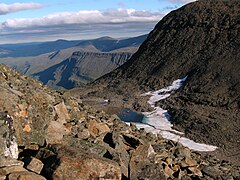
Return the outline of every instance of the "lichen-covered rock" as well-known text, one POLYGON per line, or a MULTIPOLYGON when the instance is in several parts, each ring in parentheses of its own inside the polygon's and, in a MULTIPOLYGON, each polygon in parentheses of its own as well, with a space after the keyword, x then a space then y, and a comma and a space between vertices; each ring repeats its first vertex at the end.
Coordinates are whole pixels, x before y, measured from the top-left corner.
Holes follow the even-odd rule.
POLYGON ((37 81, 20 74, 16 71, 12 70, 8 67, 1 64, 0 67, 0 90, 1 94, 0 99, 0 112, 5 112, 6 110, 13 120, 13 127, 15 128, 17 141, 18 145, 22 146, 33 143, 35 144, 44 145, 45 139, 46 130, 51 120, 54 120, 55 114, 54 109, 54 105, 62 101, 59 94, 46 88, 40 83, 37 81))
POLYGON ((80 149, 72 148, 71 148, 67 146, 52 146, 53 152, 57 154, 57 159, 56 161, 52 161, 52 164, 47 166, 50 168, 55 166, 55 169, 52 169, 47 172, 52 172, 51 177, 51 178, 56 180, 61 179, 67 179, 71 180, 82 179, 113 179, 120 180, 122 176, 121 175, 121 170, 117 163, 113 161, 109 160, 105 158, 102 158, 94 154, 85 152, 80 149))

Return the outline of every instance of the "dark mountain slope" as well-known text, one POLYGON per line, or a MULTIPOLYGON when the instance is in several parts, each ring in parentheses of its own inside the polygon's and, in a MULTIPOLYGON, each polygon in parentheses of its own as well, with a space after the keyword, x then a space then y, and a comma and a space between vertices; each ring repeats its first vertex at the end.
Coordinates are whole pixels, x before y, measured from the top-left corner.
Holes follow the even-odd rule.
MULTIPOLYGON (((236 0, 228 1, 220 0, 202 0, 187 5, 177 10, 170 13, 161 20, 150 34, 147 39, 129 61, 115 71, 96 81, 92 88, 93 92, 88 94, 101 95, 105 91, 122 97, 135 98, 134 94, 138 95, 143 92, 159 89, 171 84, 176 79, 188 76, 185 86, 180 91, 170 98, 164 103, 164 107, 168 109, 172 115, 175 127, 184 130, 187 136, 199 141, 216 145, 224 149, 227 156, 239 162, 240 134, 240 54, 240 1, 236 0)), ((131 105, 136 108, 142 109, 134 103, 131 105)))

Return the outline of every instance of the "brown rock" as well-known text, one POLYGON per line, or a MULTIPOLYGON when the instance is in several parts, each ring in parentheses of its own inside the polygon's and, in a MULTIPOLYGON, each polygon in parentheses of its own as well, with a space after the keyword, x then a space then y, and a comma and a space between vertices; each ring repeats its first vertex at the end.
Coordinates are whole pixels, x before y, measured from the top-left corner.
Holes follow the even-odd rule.
POLYGON ((86 114, 83 112, 79 112, 79 122, 82 122, 86 120, 86 114))
POLYGON ((88 179, 113 179, 120 180, 121 178, 121 172, 120 168, 117 163, 114 162, 110 160, 103 158, 101 158, 93 154, 81 152, 77 149, 75 149, 68 147, 62 147, 58 149, 58 151, 59 165, 53 174, 52 178, 55 179, 66 179, 70 180, 83 179, 83 180, 88 179))
POLYGON ((0 176, 5 176, 9 174, 14 172, 18 172, 27 171, 24 167, 23 169, 23 166, 8 166, 10 167, 6 167, 0 168, 0 176))
POLYGON ((195 166, 187 168, 195 175, 201 177, 203 176, 201 171, 195 166))
POLYGON ((116 155, 114 155, 114 159, 118 159, 116 160, 120 166, 122 173, 125 177, 129 177, 129 165, 130 157, 127 151, 125 146, 126 146, 123 141, 122 135, 121 137, 118 133, 114 133, 113 138, 114 136, 114 141, 116 145, 115 149, 116 151, 116 155))
POLYGON ((149 179, 154 180, 165 179, 165 177, 166 177, 164 173, 163 168, 160 164, 156 163, 155 162, 154 158, 155 154, 151 145, 149 144, 139 145, 138 147, 133 153, 130 162, 130 179, 149 179))
POLYGON ((167 158, 166 161, 167 164, 170 165, 172 164, 172 159, 171 158, 167 158))
POLYGON ((198 165, 196 161, 191 158, 187 158, 187 156, 185 159, 180 162, 180 166, 183 167, 188 167, 197 166, 198 165))
POLYGON ((151 145, 152 144, 143 144, 145 145, 140 145, 136 150, 134 153, 134 156, 132 156, 136 159, 138 159, 138 157, 142 159, 149 158, 150 156, 155 154, 154 150, 151 145))
POLYGON ((2 167, 17 166, 22 166, 25 164, 23 162, 18 160, 6 157, 1 156, 0 159, 0 169, 2 167))
POLYGON ((188 166, 192 167, 193 166, 197 166, 198 164, 196 161, 191 158, 185 158, 185 162, 188 166))
POLYGON ((156 155, 156 160, 161 160, 166 158, 170 155, 165 151, 161 153, 156 155))
POLYGON ((63 124, 65 123, 67 122, 65 121, 70 119, 69 113, 68 115, 68 111, 63 101, 62 103, 60 103, 55 106, 54 107, 58 116, 58 117, 57 121, 63 124))
POLYGON ((173 175, 174 171, 170 168, 167 166, 164 168, 164 172, 167 178, 168 177, 173 178, 173 175))
POLYGON ((88 139, 90 137, 90 133, 88 129, 85 129, 81 130, 79 133, 78 131, 77 137, 81 139, 88 139))
POLYGON ((32 157, 31 158, 29 163, 26 167, 27 169, 34 172, 38 174, 40 174, 41 171, 44 165, 39 159, 32 157))
POLYGON ((175 172, 180 170, 180 166, 175 164, 174 166, 173 164, 172 170, 175 171, 175 172))
POLYGON ((180 147, 176 149, 175 154, 180 157, 184 157, 191 158, 191 152, 189 148, 184 147, 180 147))
POLYGON ((99 123, 95 120, 90 120, 90 122, 88 124, 88 129, 91 135, 95 137, 104 133, 110 132, 110 131, 109 127, 105 124, 103 123, 99 123))
POLYGON ((16 172, 12 173, 8 176, 8 180, 46 180, 46 178, 44 178, 44 177, 37 174, 30 172, 26 171, 24 172, 16 172))
POLYGON ((49 124, 47 131, 46 140, 48 145, 49 144, 58 144, 62 142, 63 137, 66 133, 65 126, 59 122, 57 121, 51 121, 49 124))
POLYGON ((39 150, 39 145, 35 144, 29 144, 31 145, 26 145, 24 149, 35 150, 39 150))

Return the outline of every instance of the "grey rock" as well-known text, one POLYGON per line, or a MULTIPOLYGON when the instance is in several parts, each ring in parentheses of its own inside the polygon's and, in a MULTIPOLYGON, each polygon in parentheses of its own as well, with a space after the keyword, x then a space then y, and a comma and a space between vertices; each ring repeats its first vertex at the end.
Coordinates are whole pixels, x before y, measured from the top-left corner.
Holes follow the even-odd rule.
POLYGON ((210 166, 205 166, 202 170, 203 173, 213 178, 215 178, 221 175, 222 174, 220 170, 218 168, 210 166))

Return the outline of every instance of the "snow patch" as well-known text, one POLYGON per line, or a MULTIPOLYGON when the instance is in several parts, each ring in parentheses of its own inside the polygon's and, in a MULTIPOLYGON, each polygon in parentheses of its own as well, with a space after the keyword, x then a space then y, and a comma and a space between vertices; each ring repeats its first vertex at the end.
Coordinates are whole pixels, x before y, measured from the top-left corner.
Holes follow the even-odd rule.
POLYGON ((154 108, 154 111, 150 112, 145 112, 143 113, 145 116, 143 120, 143 123, 135 123, 138 128, 144 128, 147 132, 151 132, 155 134, 161 134, 162 137, 171 140, 181 143, 184 146, 196 151, 212 151, 216 150, 217 146, 208 145, 200 143, 197 143, 185 137, 183 137, 184 133, 179 131, 172 129, 173 125, 170 121, 170 116, 167 111, 162 109, 162 108, 156 106, 156 102, 167 98, 177 90, 182 87, 182 86, 187 78, 187 75, 186 77, 174 81, 171 86, 166 87, 157 91, 144 93, 142 96, 151 96, 149 99, 148 103, 154 108))

